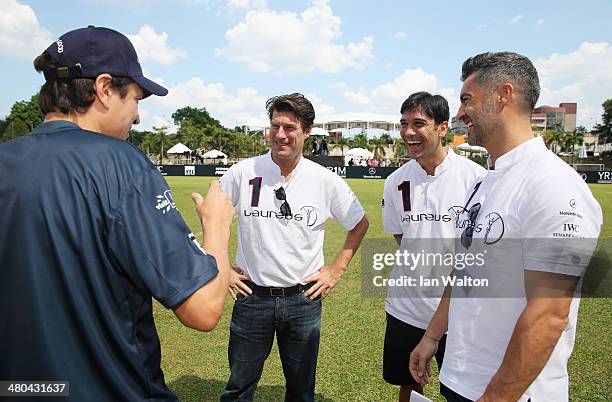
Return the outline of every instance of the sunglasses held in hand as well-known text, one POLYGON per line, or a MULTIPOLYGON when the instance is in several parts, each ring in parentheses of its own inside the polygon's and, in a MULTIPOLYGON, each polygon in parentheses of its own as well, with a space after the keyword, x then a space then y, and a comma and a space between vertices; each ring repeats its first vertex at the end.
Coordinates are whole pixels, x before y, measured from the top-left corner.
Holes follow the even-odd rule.
POLYGON ((291 209, 287 201, 285 189, 283 187, 279 187, 279 188, 274 190, 276 199, 277 199, 284 202, 280 205, 280 211, 284 218, 292 217, 292 214, 291 209))
POLYGON ((473 234, 476 224, 476 219, 481 207, 481 203, 476 203, 469 209, 468 213, 468 217, 469 221, 467 225, 461 235, 461 243, 465 248, 469 248, 472 244, 473 234))

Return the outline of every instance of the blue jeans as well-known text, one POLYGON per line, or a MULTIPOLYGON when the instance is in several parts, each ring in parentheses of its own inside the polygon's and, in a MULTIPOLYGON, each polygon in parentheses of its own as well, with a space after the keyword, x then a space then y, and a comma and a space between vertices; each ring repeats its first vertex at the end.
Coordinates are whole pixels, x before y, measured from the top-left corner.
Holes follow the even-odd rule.
POLYGON ((231 374, 220 401, 252 401, 265 361, 269 355, 276 334, 279 351, 286 383, 285 401, 314 401, 315 376, 319 345, 321 313, 322 305, 321 300, 310 301, 301 293, 284 297, 263 297, 253 294, 246 296, 238 295, 238 299, 234 304, 230 328, 228 355, 231 374))

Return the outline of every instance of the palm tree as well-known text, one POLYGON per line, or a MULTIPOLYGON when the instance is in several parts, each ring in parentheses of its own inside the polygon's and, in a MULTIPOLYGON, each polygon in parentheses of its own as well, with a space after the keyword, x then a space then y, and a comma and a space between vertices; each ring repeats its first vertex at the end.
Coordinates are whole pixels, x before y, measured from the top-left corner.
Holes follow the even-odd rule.
POLYGON ((159 147, 159 139, 157 135, 153 133, 146 133, 143 139, 139 145, 140 149, 148 156, 152 153, 152 150, 160 148, 159 147))
POLYGON ((575 145, 582 145, 584 140, 584 133, 580 132, 576 128, 573 132, 565 133, 563 137, 563 145, 564 147, 572 150, 572 163, 574 162, 575 150, 575 145))
POLYGON ((386 153, 385 152, 384 146, 386 145, 386 140, 382 138, 373 138, 370 142, 375 157, 384 157, 386 153))
POLYGON ((152 127, 155 132, 155 136, 159 141, 160 156, 159 165, 163 164, 164 146, 165 138, 167 134, 168 127, 166 126, 163 126, 159 127, 152 127))
POLYGON ((358 134, 354 136, 353 141, 353 147, 357 147, 366 149, 370 150, 370 145, 369 147, 367 136, 364 134, 358 134))
POLYGON ((334 148, 340 147, 341 153, 343 157, 344 155, 344 148, 345 146, 349 147, 349 141, 343 137, 341 137, 331 146, 334 148))
POLYGON ((546 144, 556 155, 557 153, 557 147, 562 146, 564 134, 562 132, 553 130, 547 130, 542 133, 542 137, 543 137, 546 144))
POLYGON ((395 139, 394 147, 393 148, 394 152, 394 156, 397 160, 405 155, 405 144, 402 138, 401 137, 395 139))
POLYGON ((391 145, 393 143, 393 139, 390 136, 388 132, 386 132, 382 134, 380 138, 385 141, 387 145, 391 145))

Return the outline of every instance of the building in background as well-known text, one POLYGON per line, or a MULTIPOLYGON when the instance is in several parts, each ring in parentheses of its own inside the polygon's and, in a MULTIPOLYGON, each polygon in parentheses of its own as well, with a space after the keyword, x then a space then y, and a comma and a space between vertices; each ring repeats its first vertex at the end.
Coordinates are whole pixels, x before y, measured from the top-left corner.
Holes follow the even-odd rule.
POLYGON ((546 105, 535 108, 532 114, 531 124, 535 132, 540 132, 547 130, 553 130, 563 132, 573 132, 576 128, 576 123, 577 103, 560 103, 558 107, 554 107, 546 105))
POLYGON ((458 135, 467 135, 468 130, 467 129, 467 125, 461 120, 459 120, 452 116, 450 130, 453 134, 458 135))

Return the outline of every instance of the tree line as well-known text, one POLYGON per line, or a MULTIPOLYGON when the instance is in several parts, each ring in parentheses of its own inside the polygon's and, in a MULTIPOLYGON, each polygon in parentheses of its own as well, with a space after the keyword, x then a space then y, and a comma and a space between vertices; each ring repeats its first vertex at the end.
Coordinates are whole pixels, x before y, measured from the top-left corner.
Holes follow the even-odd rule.
MULTIPOLYGON (((171 115, 173 122, 178 128, 176 133, 168 133, 169 127, 153 127, 153 131, 130 130, 129 141, 138 147, 148 156, 156 155, 165 158, 167 150, 177 143, 182 143, 191 149, 201 148, 221 150, 233 159, 243 158, 263 153, 268 147, 263 137, 263 131, 248 131, 246 126, 230 128, 223 127, 219 121, 211 116, 205 108, 196 108, 187 106, 178 109, 171 115)), ((4 119, 0 119, 0 143, 4 142, 28 133, 43 121, 43 116, 37 105, 37 95, 33 95, 28 101, 19 101, 14 103, 8 116, 4 119)), ((404 156, 404 144, 401 138, 392 139, 387 133, 375 138, 367 138, 364 132, 349 139, 345 138, 334 139, 330 137, 330 148, 339 148, 342 155, 345 149, 357 147, 368 149, 377 157, 385 157, 387 149, 392 148, 395 159, 404 156)), ((573 152, 575 146, 583 144, 583 137, 588 131, 580 125, 571 133, 549 130, 542 133, 547 146, 555 153, 566 151, 573 152)), ((599 135, 599 144, 612 143, 612 97, 603 103, 602 122, 593 127, 591 132, 599 135)), ((305 150, 311 149, 314 138, 312 137, 306 141, 305 150)), ((452 141, 452 133, 449 132, 444 142, 452 141)))

